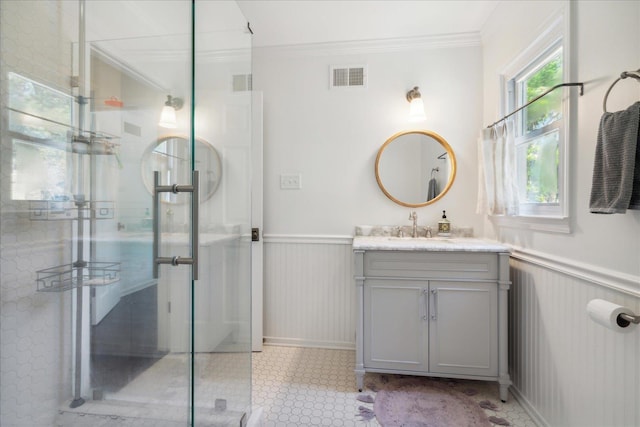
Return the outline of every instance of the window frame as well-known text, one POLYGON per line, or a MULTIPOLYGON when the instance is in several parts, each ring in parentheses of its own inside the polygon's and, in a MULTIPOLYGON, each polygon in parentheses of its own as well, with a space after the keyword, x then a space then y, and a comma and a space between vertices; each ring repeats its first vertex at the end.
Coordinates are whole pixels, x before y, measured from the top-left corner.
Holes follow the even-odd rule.
MULTIPOLYGON (((526 145, 543 136, 555 131, 559 132, 558 144, 559 152, 559 158, 557 180, 559 199, 557 203, 539 203, 523 201, 519 202, 519 214, 523 216, 552 217, 565 217, 564 207, 566 206, 566 184, 564 178, 565 173, 566 143, 565 99, 561 100, 562 117, 533 131, 526 131, 526 108, 515 114, 516 134, 514 139, 516 153, 520 145, 526 145)), ((514 110, 527 103, 524 84, 528 78, 541 69, 560 53, 562 57, 564 69, 564 47, 561 39, 556 41, 540 55, 535 58, 523 69, 506 82, 509 87, 507 103, 510 110, 514 110)), ((518 163, 514 166, 518 172, 522 166, 518 163)))
MULTIPOLYGON (((559 88, 558 91, 562 91, 562 118, 552 123, 532 132, 541 135, 555 128, 560 129, 559 142, 558 187, 559 201, 557 205, 520 202, 518 215, 513 216, 491 216, 497 226, 565 233, 570 233, 570 213, 569 180, 570 172, 569 167, 571 132, 570 104, 573 95, 568 88, 559 88)), ((562 49, 562 82, 571 81, 570 56, 571 49, 570 40, 570 21, 564 7, 543 26, 539 36, 515 59, 500 72, 500 104, 504 115, 519 108, 516 101, 516 81, 538 69, 546 61, 550 60, 556 51, 562 49)), ((520 135, 524 113, 519 111, 516 116, 516 144, 532 139, 530 135, 525 138, 520 135)))

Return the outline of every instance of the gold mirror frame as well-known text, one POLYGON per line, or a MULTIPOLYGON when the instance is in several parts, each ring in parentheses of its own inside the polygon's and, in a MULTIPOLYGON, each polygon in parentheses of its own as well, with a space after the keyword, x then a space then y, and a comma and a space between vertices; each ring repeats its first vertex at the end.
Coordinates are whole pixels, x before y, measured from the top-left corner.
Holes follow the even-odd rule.
POLYGON ((442 136, 434 132, 426 130, 412 130, 399 132, 390 137, 381 147, 378 152, 375 163, 375 174, 378 185, 384 194, 392 201, 402 206, 414 208, 423 207, 434 203, 441 199, 450 189, 455 179, 456 173, 456 159, 452 148, 442 136), (400 137, 409 134, 421 134, 431 138, 438 142, 446 152, 450 160, 450 171, 446 186, 443 189, 436 197, 421 203, 411 203, 397 199, 387 189, 382 182, 379 168, 382 155, 387 147, 393 142, 400 137))

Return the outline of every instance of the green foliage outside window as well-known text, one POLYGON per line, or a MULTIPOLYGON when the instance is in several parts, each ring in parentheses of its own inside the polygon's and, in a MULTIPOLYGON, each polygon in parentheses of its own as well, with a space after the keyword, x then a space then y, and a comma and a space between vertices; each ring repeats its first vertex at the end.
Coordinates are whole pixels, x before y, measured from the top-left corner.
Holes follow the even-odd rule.
MULTIPOLYGON (((562 90, 556 90, 539 99, 526 109, 526 130, 527 132, 541 128, 561 118, 562 116, 562 90)), ((562 58, 559 53, 543 67, 530 76, 525 82, 526 88, 526 103, 556 85, 562 83, 562 58)))
POLYGON ((556 131, 548 135, 543 136, 532 141, 527 147, 527 153, 526 157, 527 167, 526 196, 526 201, 533 203, 557 203, 559 199, 558 179, 559 151, 558 132, 556 131))
MULTIPOLYGON (((526 165, 526 201, 534 203, 557 203, 559 199, 558 177, 559 157, 559 136, 557 131, 531 139, 527 144, 526 165)), ((525 110, 525 133, 540 129, 562 118, 562 91, 558 90, 552 92, 535 102, 525 110)), ((526 90, 526 103, 556 85, 562 82, 562 56, 559 52, 541 68, 530 76, 524 83, 526 90)))
POLYGON ((9 72, 8 77, 8 105, 10 109, 8 116, 8 127, 12 134, 12 154, 11 197, 15 200, 64 200, 69 194, 67 178, 67 151, 72 112, 72 97, 28 78, 9 72))

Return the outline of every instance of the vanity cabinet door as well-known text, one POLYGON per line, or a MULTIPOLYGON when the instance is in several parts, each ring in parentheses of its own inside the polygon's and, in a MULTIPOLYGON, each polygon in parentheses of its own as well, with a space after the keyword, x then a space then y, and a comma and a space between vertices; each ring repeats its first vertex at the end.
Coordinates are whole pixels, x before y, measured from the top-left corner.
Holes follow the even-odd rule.
POLYGON ((364 364, 366 368, 416 371, 426 371, 428 366, 428 281, 386 280, 366 279, 364 286, 364 364))
POLYGON ((436 373, 487 376, 496 376, 498 372, 498 292, 496 283, 483 283, 443 281, 430 281, 430 308, 429 323, 430 345, 430 361, 429 372, 436 373))

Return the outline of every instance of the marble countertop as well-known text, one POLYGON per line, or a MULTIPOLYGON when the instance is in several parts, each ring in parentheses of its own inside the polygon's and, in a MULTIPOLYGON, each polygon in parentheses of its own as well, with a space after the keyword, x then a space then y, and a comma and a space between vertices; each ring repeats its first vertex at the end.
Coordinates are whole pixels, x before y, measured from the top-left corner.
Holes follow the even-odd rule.
POLYGON ((482 239, 463 237, 450 237, 452 238, 436 237, 429 238, 421 237, 415 238, 382 236, 355 236, 353 240, 353 250, 377 250, 390 251, 394 250, 405 251, 439 251, 462 252, 511 252, 508 247, 500 243, 482 239))

